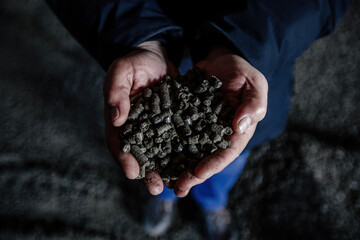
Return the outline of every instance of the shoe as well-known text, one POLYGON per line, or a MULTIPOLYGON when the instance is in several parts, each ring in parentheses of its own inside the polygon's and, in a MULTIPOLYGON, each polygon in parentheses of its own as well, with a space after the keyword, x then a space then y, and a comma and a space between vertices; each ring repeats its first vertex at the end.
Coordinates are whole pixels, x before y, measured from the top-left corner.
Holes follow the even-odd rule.
POLYGON ((205 236, 205 239, 210 240, 234 240, 238 239, 238 233, 232 222, 231 213, 225 208, 215 211, 201 211, 202 219, 202 229, 205 236))
POLYGON ((146 208, 144 212, 143 223, 144 229, 150 236, 155 237, 162 235, 169 229, 174 219, 176 211, 176 201, 170 201, 161 199, 156 197, 152 197, 146 205, 146 208))

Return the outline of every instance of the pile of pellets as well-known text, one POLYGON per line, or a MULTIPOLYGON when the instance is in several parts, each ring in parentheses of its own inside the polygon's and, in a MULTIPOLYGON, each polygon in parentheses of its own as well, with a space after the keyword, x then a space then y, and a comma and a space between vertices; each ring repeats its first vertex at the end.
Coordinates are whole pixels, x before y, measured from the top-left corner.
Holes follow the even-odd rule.
POLYGON ((216 77, 212 76, 207 77, 203 71, 198 68, 194 68, 185 75, 172 78, 168 76, 154 85, 141 91, 131 99, 131 108, 120 138, 122 142, 121 148, 123 152, 130 152, 138 161, 140 168, 138 179, 144 178, 147 171, 157 171, 165 182, 176 180, 184 170, 195 167, 197 163, 207 156, 219 149, 225 149, 232 144, 225 138, 233 133, 231 123, 233 112, 220 90, 223 83, 216 77))

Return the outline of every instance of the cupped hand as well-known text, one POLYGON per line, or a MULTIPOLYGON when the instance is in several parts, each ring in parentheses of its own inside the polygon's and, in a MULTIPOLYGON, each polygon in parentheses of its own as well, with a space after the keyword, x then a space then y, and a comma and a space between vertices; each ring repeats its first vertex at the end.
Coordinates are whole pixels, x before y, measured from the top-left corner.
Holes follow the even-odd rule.
MULTIPOLYGON (((159 42, 155 41, 148 41, 139 45, 131 52, 127 55, 116 59, 109 68, 103 89, 105 106, 104 111, 106 140, 109 149, 115 159, 121 166, 126 176, 130 179, 135 179, 139 174, 139 165, 134 156, 129 153, 125 153, 120 150, 120 127, 126 122, 130 108, 130 97, 138 92, 142 89, 147 87, 160 80, 167 74, 177 74, 177 70, 167 58, 165 50, 159 42)), ((150 172, 145 175, 145 182, 150 193, 155 195, 163 192, 163 183, 161 178, 158 173, 150 172)))
POLYGON ((232 124, 234 131, 230 138, 232 145, 224 150, 219 149, 213 154, 203 159, 194 169, 185 171, 175 183, 173 187, 176 195, 180 197, 186 196, 192 187, 201 183, 215 174, 221 171, 240 155, 250 140, 254 133, 258 122, 262 120, 266 114, 268 87, 267 81, 263 75, 243 58, 234 54, 229 50, 221 46, 217 46, 212 49, 207 57, 196 65, 207 73, 207 75, 214 75, 223 81, 222 91, 229 102, 236 110, 232 124))

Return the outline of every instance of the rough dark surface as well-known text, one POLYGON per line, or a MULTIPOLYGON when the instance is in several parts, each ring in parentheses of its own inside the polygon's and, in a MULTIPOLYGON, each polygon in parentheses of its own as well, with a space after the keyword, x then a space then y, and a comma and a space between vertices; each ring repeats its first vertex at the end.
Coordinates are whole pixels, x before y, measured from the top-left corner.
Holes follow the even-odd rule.
MULTIPOLYGON (((149 239, 139 225, 143 200, 148 196, 143 185, 137 182, 126 180, 109 155, 104 142, 102 115, 102 84, 105 74, 93 60, 65 30, 41 0, 25 1, 1 0, 0 5, 0 113, 0 239, 149 239)), ((276 139, 253 151, 243 174, 231 192, 229 204, 242 239, 360 239, 360 107, 360 2, 356 0, 353 6, 332 35, 316 42, 296 62, 294 92, 287 130, 276 139)), ((182 211, 168 234, 158 239, 201 239, 196 224, 197 211, 193 202, 188 199, 180 202, 182 211)))
POLYGON ((215 76, 206 76, 205 72, 195 67, 188 70, 186 74, 175 76, 166 76, 155 84, 138 92, 131 98, 129 115, 119 136, 121 143, 122 152, 130 152, 139 163, 140 173, 137 179, 145 178, 146 172, 153 171, 158 172, 165 183, 177 179, 185 170, 193 168, 203 159, 219 149, 225 149, 232 144, 227 138, 233 133, 231 125, 234 110, 226 100, 224 95, 221 91, 222 81, 215 76))

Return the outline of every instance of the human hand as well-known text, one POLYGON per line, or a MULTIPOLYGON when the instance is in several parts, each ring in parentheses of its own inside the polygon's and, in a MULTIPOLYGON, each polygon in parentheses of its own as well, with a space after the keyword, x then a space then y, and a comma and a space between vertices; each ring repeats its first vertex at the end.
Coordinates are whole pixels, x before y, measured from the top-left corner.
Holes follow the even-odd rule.
MULTIPOLYGON (((126 176, 130 179, 135 179, 139 174, 139 165, 134 156, 129 153, 124 153, 120 148, 120 128, 125 122, 128 116, 130 108, 130 96, 134 95, 142 89, 147 87, 160 80, 166 75, 171 74, 177 74, 176 68, 167 58, 165 50, 159 42, 155 41, 148 41, 139 45, 131 52, 127 55, 116 59, 109 68, 103 90, 105 104, 104 109, 105 129, 107 145, 114 158, 121 166, 126 176)), ((148 172, 145 177, 145 183, 150 193, 154 195, 161 193, 163 190, 163 183, 159 174, 154 172, 148 172)))
POLYGON ((254 133, 258 122, 262 120, 266 114, 268 86, 266 79, 262 74, 241 57, 232 53, 231 51, 223 47, 219 46, 212 49, 207 57, 196 65, 200 68, 205 71, 207 75, 214 75, 223 81, 222 89, 230 104, 236 109, 232 125, 235 132, 229 137, 233 145, 223 150, 219 149, 213 154, 205 158, 197 165, 195 169, 185 171, 174 184, 174 191, 177 196, 182 197, 186 196, 192 187, 201 183, 215 174, 221 171, 240 155, 250 140, 254 133))

